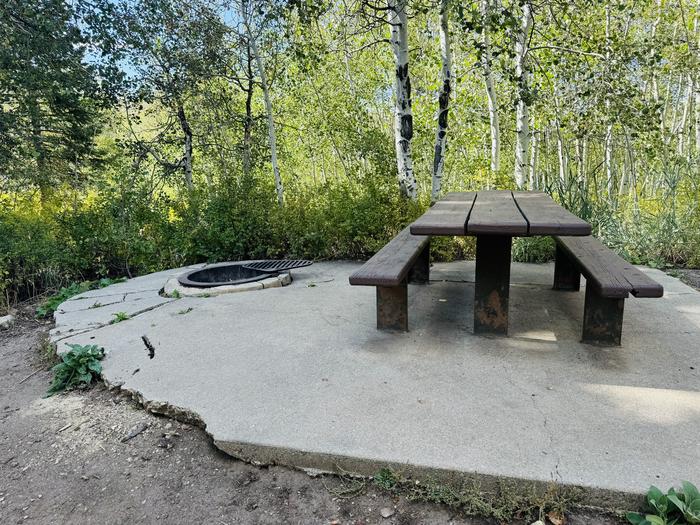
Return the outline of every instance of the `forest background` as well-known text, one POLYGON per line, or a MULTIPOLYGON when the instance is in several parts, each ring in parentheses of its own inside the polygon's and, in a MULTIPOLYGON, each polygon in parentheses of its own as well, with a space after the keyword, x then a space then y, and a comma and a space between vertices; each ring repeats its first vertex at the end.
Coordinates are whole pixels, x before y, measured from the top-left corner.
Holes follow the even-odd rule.
MULTIPOLYGON (((700 266, 700 5, 679 0, 435 0, 4 0, 0 4, 0 308, 77 281, 133 275, 197 262, 259 258, 361 259, 373 253, 445 192, 497 188, 543 191, 593 225, 594 234, 632 262, 658 266, 700 266)), ((513 259, 543 262, 553 255, 550 240, 516 239, 513 259)), ((433 257, 443 260, 473 256, 474 245, 468 238, 434 242, 433 257)))

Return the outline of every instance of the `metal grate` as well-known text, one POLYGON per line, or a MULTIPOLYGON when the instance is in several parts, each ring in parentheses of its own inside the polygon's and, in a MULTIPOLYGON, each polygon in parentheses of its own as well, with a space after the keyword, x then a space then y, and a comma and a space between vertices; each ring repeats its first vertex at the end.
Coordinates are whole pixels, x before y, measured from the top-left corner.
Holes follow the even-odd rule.
POLYGON ((270 273, 288 270, 295 268, 310 266, 314 262, 307 260, 264 260, 262 261, 257 261, 249 263, 243 265, 244 267, 270 273))

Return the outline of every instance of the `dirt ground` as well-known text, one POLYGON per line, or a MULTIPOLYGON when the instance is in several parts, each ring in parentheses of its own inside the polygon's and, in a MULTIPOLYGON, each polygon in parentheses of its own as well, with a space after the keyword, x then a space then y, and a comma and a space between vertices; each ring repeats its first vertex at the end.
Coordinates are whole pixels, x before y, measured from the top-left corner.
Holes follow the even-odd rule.
POLYGON ((669 273, 676 276, 681 280, 690 286, 700 291, 700 269, 676 269, 669 273))
MULTIPOLYGON (((13 329, 0 332, 0 523, 74 524, 201 523, 220 525, 239 523, 270 524, 422 524, 426 523, 487 524, 495 521, 468 517, 441 505, 412 502, 369 484, 357 497, 341 498, 341 492, 349 487, 346 481, 334 476, 310 477, 305 473, 281 467, 258 467, 232 459, 217 450, 203 430, 145 412, 125 396, 101 386, 42 399, 51 379, 46 345, 41 342, 51 325, 32 318, 33 307, 23 308, 13 329), (147 426, 145 430, 127 441, 122 440, 132 429, 147 426)), ((611 517, 585 509, 568 516, 567 523, 608 525, 619 522, 611 517)))

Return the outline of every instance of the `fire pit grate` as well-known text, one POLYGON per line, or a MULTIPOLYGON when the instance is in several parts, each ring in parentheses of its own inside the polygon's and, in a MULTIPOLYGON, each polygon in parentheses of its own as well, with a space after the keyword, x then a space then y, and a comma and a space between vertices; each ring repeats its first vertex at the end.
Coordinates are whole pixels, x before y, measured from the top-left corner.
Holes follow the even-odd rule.
POLYGON ((309 266, 313 264, 312 261, 306 260, 262 260, 244 264, 245 268, 271 273, 309 266))

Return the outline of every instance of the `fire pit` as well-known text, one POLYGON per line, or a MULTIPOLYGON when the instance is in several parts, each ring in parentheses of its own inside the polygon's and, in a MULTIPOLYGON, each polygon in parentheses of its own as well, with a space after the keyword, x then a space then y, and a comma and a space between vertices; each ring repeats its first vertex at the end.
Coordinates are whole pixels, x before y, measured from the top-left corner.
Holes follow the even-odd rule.
POLYGON ((164 287, 163 293, 168 296, 207 296, 285 286, 291 283, 292 279, 288 270, 310 265, 312 261, 298 260, 259 260, 255 261, 229 262, 213 264, 185 272, 177 277, 169 280, 164 287))
POLYGON ((222 263, 210 265, 200 269, 190 271, 178 277, 179 283, 184 286, 200 288, 207 288, 219 286, 234 285, 259 281, 279 274, 276 272, 271 273, 246 267, 244 262, 238 262, 234 263, 222 263))

